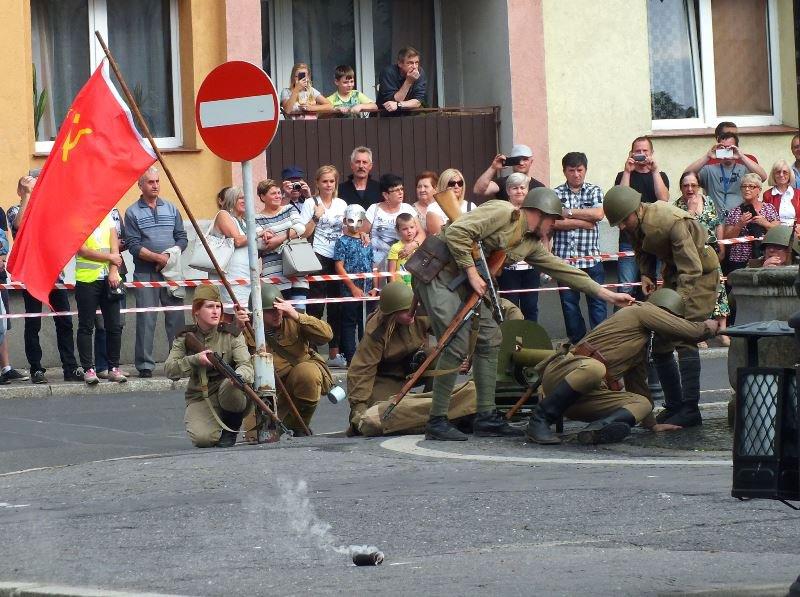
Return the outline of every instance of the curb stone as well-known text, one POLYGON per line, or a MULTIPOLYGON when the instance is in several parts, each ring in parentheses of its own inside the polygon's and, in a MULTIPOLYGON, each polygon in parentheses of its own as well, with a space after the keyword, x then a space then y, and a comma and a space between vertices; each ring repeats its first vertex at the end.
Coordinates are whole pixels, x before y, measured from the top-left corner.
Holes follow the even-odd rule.
POLYGON ((181 597, 175 594, 148 593, 131 591, 113 591, 87 587, 72 587, 50 584, 27 582, 0 582, 0 597, 181 597))

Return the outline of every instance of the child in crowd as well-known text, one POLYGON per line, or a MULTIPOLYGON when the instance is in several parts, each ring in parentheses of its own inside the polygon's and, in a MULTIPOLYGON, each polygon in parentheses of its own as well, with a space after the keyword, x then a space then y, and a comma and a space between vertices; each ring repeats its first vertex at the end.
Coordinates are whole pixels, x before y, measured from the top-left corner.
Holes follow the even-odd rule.
MULTIPOLYGON (((334 248, 335 272, 339 275, 372 272, 373 262, 373 251, 371 245, 364 246, 361 236, 361 228, 365 218, 365 212, 362 206, 353 203, 346 208, 344 218, 344 234, 337 239, 334 248)), ((341 303, 341 323, 340 346, 349 366, 355 352, 357 343, 363 335, 362 301, 349 301, 341 303)), ((342 296, 360 298, 367 294, 373 296, 378 293, 369 280, 359 280, 345 279, 342 283, 342 296)))
POLYGON ((394 274, 393 281, 397 281, 400 275, 405 283, 410 285, 410 276, 405 273, 404 265, 412 254, 421 244, 421 242, 424 238, 424 233, 420 232, 420 227, 415 217, 406 213, 402 213, 397 216, 395 226, 400 239, 391 246, 387 257, 388 265, 388 271, 394 274))
MULTIPOLYGON (((347 65, 338 65, 335 70, 335 83, 337 90, 326 99, 333 105, 335 111, 345 114, 359 115, 363 111, 368 110, 373 111, 377 111, 377 106, 375 102, 359 91, 355 90, 354 72, 353 68, 347 65)), ((366 112, 362 116, 367 116, 366 112)))

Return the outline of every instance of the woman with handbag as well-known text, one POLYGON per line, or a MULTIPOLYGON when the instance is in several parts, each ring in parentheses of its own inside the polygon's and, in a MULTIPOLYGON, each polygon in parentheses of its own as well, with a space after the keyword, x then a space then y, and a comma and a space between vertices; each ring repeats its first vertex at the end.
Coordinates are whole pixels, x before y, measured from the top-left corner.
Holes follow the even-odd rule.
MULTIPOLYGON (((210 232, 211 235, 232 240, 234 249, 226 264, 219 263, 229 280, 244 279, 248 281, 247 285, 231 284, 237 302, 244 307, 248 305, 250 293, 250 276, 246 229, 244 193, 241 187, 235 186, 227 188, 223 194, 222 209, 217 214, 210 232)), ((223 286, 221 293, 223 305, 231 303, 232 299, 223 286)), ((218 273, 210 272, 209 279, 219 279, 218 273)), ((232 308, 225 308, 228 313, 232 312, 232 308)))
MULTIPOLYGON (((283 196, 280 184, 276 181, 269 179, 260 182, 257 187, 257 194, 264 204, 263 210, 255 217, 258 248, 259 255, 262 259, 261 277, 284 275, 282 252, 289 241, 302 238, 306 227, 302 222, 300 213, 291 205, 282 205, 283 196)), ((284 298, 303 301, 307 296, 309 285, 304 279, 299 278, 293 282, 272 282, 274 286, 280 290, 284 298)), ((302 302, 294 304, 295 309, 305 313, 305 306, 302 302)))
MULTIPOLYGON (((343 233, 343 221, 347 203, 336 196, 340 174, 333 165, 323 165, 317 171, 315 177, 317 195, 305 200, 301 217, 306 226, 304 237, 310 238, 313 233, 313 248, 322 266, 321 273, 335 275, 334 245, 343 233)), ((340 319, 339 305, 332 302, 326 304, 322 303, 309 305, 307 309, 308 314, 320 319, 327 304, 327 321, 333 331, 333 338, 329 344, 329 356, 328 365, 332 367, 345 367, 346 363, 343 355, 339 355, 340 319)), ((320 298, 335 299, 341 296, 339 282, 317 282, 311 284, 309 298, 322 299, 320 298)))

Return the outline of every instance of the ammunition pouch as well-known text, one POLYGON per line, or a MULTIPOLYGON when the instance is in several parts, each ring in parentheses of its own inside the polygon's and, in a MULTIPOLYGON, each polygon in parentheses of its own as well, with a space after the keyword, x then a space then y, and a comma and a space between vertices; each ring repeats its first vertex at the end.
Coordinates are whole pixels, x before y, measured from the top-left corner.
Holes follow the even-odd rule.
POLYGON ((450 251, 445 241, 434 235, 427 237, 418 249, 413 253, 404 266, 407 271, 411 272, 415 279, 426 284, 430 283, 452 260, 450 251))

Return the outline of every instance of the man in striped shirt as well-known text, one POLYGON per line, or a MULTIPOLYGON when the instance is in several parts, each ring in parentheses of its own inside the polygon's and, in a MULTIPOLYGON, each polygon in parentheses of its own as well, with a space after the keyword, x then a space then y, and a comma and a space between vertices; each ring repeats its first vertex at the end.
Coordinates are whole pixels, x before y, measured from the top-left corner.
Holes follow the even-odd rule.
MULTIPOLYGON (((567 181, 554 189, 563 206, 563 218, 554 223, 553 254, 565 260, 572 259, 571 264, 584 271, 595 281, 601 284, 604 282, 604 271, 602 262, 599 257, 599 239, 598 223, 604 216, 602 208, 603 194, 598 186, 585 181, 588 164, 586 154, 579 152, 569 152, 562 159, 562 168, 567 181), (585 259, 594 255, 598 257, 585 259)), ((570 289, 559 291, 561 305, 567 334, 572 344, 577 344, 586 333, 587 329, 580 307, 580 292, 570 289)), ((594 328, 607 318, 607 307, 605 301, 586 294, 590 328, 594 328)))

